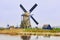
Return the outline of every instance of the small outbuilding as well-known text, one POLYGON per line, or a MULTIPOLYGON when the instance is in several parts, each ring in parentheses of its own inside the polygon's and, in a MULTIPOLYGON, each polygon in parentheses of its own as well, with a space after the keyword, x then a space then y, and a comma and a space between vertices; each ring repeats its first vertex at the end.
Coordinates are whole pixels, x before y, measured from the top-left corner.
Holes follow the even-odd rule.
POLYGON ((10 26, 10 30, 16 28, 14 26, 10 26))
POLYGON ((47 24, 43 25, 42 29, 46 29, 51 30, 52 29, 50 25, 51 24, 47 24))

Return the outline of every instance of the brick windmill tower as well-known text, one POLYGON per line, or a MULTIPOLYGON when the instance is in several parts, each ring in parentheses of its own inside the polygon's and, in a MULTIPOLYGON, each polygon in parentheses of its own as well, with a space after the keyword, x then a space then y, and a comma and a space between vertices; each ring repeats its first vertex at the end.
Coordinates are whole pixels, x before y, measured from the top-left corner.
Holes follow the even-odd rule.
POLYGON ((30 28, 31 26, 30 19, 31 17, 33 21, 38 25, 38 22, 34 19, 32 15, 29 14, 36 8, 37 4, 34 5, 29 11, 28 13, 27 11, 22 5, 21 3, 20 5, 21 8, 24 12, 24 14, 22 14, 23 18, 23 20, 21 20, 21 24, 20 27, 23 28, 30 28))

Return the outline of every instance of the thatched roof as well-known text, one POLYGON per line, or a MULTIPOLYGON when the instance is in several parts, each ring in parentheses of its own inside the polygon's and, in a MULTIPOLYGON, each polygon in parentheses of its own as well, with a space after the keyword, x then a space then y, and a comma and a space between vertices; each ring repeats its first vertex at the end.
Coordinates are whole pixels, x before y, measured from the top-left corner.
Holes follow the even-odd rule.
POLYGON ((51 28, 50 24, 45 24, 44 26, 43 24, 43 29, 51 29, 51 28))

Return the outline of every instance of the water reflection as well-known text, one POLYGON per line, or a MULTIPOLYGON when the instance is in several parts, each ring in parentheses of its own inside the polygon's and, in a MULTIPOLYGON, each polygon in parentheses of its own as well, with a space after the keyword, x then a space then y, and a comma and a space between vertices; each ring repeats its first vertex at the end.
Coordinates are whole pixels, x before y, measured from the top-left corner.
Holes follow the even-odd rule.
POLYGON ((14 36, 8 35, 0 35, 0 40, 60 40, 60 36, 41 36, 33 35, 27 36, 15 35, 14 36))
POLYGON ((24 40, 30 40, 30 36, 22 36, 20 37, 24 40))
POLYGON ((50 36, 44 36, 42 37, 46 37, 50 38, 50 36))

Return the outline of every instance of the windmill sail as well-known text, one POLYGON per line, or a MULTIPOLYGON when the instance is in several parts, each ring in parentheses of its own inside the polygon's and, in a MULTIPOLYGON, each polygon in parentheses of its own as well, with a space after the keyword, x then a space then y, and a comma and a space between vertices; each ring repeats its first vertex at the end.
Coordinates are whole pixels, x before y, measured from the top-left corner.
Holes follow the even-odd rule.
POLYGON ((36 8, 37 4, 36 4, 29 10, 30 12, 30 13, 36 8))
POLYGON ((32 15, 31 17, 36 24, 38 25, 39 24, 33 17, 32 15))
POLYGON ((25 12, 28 12, 26 10, 22 5, 21 3, 20 5, 21 9, 25 12))

